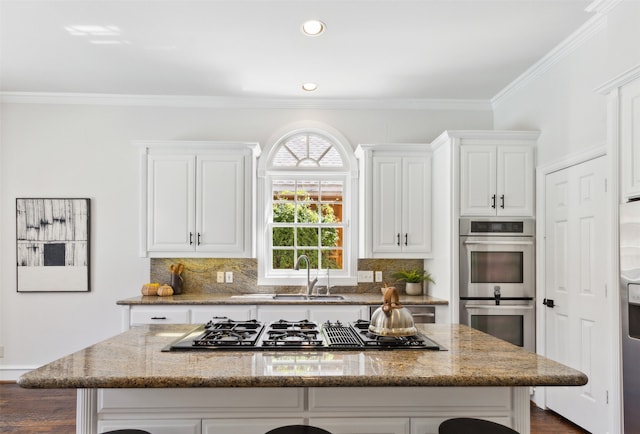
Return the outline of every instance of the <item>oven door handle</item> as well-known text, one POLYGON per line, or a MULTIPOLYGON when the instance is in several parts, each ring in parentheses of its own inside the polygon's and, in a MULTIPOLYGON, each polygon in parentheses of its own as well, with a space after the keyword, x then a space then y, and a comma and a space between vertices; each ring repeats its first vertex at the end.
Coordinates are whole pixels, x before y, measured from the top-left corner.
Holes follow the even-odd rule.
POLYGON ((483 241, 465 240, 462 244, 469 245, 533 245, 533 241, 506 241, 502 240, 490 241, 483 241))
POLYGON ((531 310, 534 308, 534 304, 518 305, 493 305, 465 304, 464 308, 468 310, 473 309, 490 310, 488 309, 511 310, 531 310))

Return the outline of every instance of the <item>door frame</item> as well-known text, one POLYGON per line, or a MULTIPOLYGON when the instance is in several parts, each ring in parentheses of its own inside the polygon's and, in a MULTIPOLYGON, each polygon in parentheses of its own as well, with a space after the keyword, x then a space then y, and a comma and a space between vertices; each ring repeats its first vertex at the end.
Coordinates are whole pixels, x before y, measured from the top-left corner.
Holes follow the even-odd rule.
MULTIPOLYGON (((546 293, 545 264, 545 225, 546 175, 601 157, 605 157, 605 176, 607 180, 607 207, 609 211, 606 217, 605 228, 609 242, 606 267, 607 303, 606 335, 616 337, 609 342, 608 353, 612 355, 608 371, 610 374, 607 379, 608 401, 608 433, 620 432, 621 403, 620 398, 620 340, 619 319, 618 258, 618 193, 617 150, 605 144, 569 155, 559 160, 536 167, 536 308, 536 346, 538 354, 546 356, 546 334, 545 307, 542 303, 546 293)), ((535 387, 531 398, 540 408, 546 408, 546 392, 544 387, 535 387)))

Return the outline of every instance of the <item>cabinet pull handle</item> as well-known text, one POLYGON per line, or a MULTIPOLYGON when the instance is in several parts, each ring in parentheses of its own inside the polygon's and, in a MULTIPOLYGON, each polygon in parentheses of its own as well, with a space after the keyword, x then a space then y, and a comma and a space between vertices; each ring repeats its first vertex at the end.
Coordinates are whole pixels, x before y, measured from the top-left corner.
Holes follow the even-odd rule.
POLYGON ((191 232, 189 232, 189 245, 193 245, 193 233, 191 232))
POLYGON ((505 194, 501 195, 500 200, 501 198, 501 203, 500 207, 503 209, 505 208, 505 204, 504 199, 505 199, 505 195, 503 195, 505 194))
POLYGON ((197 235, 197 245, 200 245, 201 243, 201 235, 199 232, 197 235))
POLYGON ((405 243, 404 243, 406 247, 408 244, 408 233, 405 233, 405 243))
POLYGON ((155 316, 150 318, 152 319, 150 320, 165 320, 168 318, 164 316, 161 317, 155 316))
POLYGON ((491 208, 495 209, 496 207, 496 196, 495 193, 492 197, 492 203, 491 208))
POLYGON ((400 236, 401 236, 399 232, 397 235, 397 245, 400 246, 400 236))

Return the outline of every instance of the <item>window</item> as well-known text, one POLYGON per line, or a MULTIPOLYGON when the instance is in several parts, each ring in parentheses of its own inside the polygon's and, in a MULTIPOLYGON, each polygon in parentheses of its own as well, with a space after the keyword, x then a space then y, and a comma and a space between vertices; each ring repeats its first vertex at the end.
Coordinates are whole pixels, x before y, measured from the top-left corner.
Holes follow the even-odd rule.
POLYGON ((331 268, 331 284, 351 284, 355 281, 354 270, 355 251, 352 222, 358 220, 350 215, 357 210, 352 205, 358 180, 352 177, 353 151, 346 152, 340 143, 329 135, 316 131, 308 130, 291 133, 273 145, 266 162, 261 162, 263 176, 259 176, 259 182, 263 184, 263 208, 264 224, 259 229, 264 236, 257 236, 262 245, 258 252, 259 284, 291 284, 290 279, 299 279, 302 271, 293 270, 298 257, 303 254, 308 256, 311 270, 317 270, 322 277, 331 268))

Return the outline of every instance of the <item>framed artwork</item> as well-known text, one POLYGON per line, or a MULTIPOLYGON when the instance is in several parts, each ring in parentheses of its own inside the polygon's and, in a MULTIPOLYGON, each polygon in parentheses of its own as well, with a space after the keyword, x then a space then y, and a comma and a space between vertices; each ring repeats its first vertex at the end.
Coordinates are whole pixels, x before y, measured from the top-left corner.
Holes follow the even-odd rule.
POLYGON ((72 198, 16 198, 17 276, 17 292, 88 292, 90 288, 89 266, 90 240, 90 199, 82 198, 78 199, 72 198))

